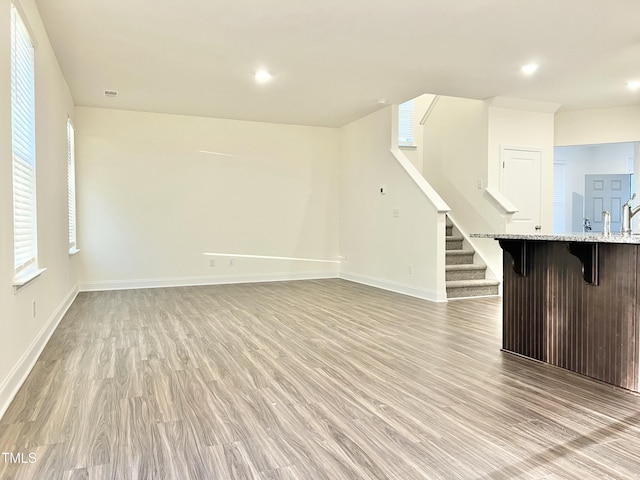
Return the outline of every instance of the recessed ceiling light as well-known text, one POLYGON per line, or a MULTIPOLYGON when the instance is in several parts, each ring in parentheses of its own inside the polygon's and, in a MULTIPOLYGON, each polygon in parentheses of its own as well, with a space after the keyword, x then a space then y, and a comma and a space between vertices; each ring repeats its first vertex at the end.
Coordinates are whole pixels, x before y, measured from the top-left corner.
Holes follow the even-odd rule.
POLYGON ((629 81, 628 83, 627 81, 627 86, 630 90, 635 91, 639 89, 640 89, 640 81, 629 81))
POLYGON ((532 75, 536 72, 540 65, 532 63, 522 66, 521 69, 522 73, 526 75, 532 75))
POLYGON ((377 99, 377 103, 381 105, 384 105, 388 103, 388 100, 384 98, 379 98, 381 99, 377 99))
POLYGON ((265 83, 269 82, 272 78, 272 75, 266 70, 258 70, 255 75, 255 79, 257 83, 265 83))

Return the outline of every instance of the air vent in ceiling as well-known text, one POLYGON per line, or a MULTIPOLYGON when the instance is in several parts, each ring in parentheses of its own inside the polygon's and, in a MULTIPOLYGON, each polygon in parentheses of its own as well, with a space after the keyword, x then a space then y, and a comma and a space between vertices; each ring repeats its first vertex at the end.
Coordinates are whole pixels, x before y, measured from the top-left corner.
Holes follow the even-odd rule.
POLYGON ((111 90, 105 90, 104 92, 104 96, 114 98, 112 97, 117 97, 118 93, 117 91, 111 90))

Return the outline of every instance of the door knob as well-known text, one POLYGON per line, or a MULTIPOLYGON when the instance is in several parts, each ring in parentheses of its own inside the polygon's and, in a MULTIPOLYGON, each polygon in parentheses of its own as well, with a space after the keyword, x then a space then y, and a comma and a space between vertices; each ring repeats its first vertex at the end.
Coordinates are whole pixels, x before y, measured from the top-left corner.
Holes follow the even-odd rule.
POLYGON ((541 225, 536 225, 535 228, 536 231, 540 231, 541 229, 541 225))

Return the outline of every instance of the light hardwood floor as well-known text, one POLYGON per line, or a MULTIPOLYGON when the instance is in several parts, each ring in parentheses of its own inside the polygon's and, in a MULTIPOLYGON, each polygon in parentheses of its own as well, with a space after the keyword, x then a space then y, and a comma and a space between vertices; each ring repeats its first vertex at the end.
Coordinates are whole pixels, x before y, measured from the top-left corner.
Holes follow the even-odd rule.
POLYGON ((0 424, 0 451, 36 455, 35 464, 12 464, 0 457, 0 478, 7 479, 309 479, 539 479, 640 478, 640 396, 551 367, 500 352, 501 300, 495 297, 435 304, 340 280, 310 281, 89 293, 79 294, 0 424))

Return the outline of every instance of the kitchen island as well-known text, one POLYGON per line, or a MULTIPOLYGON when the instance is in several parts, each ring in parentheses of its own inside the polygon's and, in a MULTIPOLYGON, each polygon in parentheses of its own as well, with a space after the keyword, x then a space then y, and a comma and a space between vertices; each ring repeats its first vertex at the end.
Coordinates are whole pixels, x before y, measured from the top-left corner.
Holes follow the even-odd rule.
POLYGON ((503 350, 560 367, 593 378, 637 392, 639 391, 640 316, 640 235, 569 234, 563 235, 539 234, 473 234, 477 238, 495 238, 503 249, 503 350))

